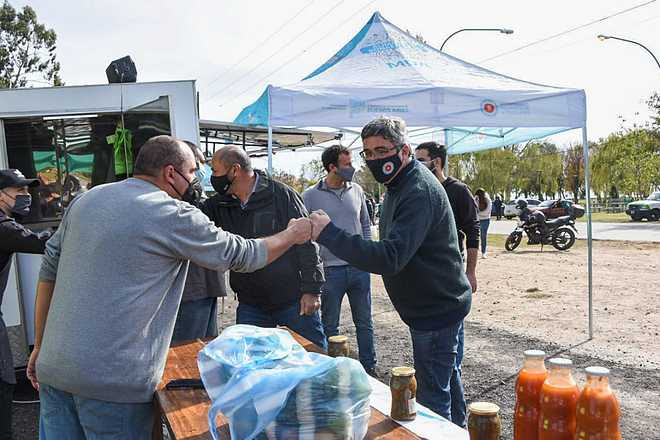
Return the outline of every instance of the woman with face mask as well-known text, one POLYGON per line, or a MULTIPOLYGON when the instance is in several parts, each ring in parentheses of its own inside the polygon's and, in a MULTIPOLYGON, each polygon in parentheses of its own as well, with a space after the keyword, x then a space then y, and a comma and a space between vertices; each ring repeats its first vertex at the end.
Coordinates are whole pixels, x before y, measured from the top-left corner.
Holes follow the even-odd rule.
MULTIPOLYGON (((0 170, 0 305, 8 282, 12 255, 16 252, 31 253, 39 254, 44 252, 45 245, 51 234, 47 232, 36 233, 24 227, 12 217, 17 214, 23 216, 29 213, 32 200, 27 188, 39 186, 39 181, 35 179, 27 179, 20 171, 13 169, 0 170)), ((0 439, 11 439, 11 407, 14 387, 16 380, 13 365, 13 358, 10 348, 6 326, 0 313, 0 439)))

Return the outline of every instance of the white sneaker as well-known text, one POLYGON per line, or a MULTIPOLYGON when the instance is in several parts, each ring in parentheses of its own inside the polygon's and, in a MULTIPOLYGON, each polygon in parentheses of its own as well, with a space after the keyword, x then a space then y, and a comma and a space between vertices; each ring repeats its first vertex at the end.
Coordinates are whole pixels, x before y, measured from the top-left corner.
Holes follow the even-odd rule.
POLYGON ((487 257, 487 253, 482 253, 482 259, 486 259, 487 257))

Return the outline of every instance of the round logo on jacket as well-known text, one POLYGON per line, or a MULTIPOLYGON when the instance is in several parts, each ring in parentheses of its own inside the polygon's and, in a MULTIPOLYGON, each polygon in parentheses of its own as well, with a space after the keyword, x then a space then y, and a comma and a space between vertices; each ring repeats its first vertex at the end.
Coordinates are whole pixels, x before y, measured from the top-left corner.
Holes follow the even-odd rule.
POLYGON ((383 165, 382 170, 385 175, 389 175, 393 172, 394 168, 394 166, 393 162, 387 162, 383 165))
POLYGON ((497 112, 497 106, 495 102, 491 100, 486 100, 481 103, 481 109, 482 113, 488 116, 494 116, 497 112))

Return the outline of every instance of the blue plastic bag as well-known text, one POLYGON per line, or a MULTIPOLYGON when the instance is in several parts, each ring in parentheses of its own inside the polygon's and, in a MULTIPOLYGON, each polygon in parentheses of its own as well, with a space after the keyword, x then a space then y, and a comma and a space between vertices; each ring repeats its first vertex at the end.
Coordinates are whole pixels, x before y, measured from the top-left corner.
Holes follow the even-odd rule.
POLYGON ((198 366, 207 392, 213 403, 209 411, 209 426, 214 439, 219 439, 215 420, 219 411, 228 419, 232 439, 330 439, 363 439, 367 432, 370 415, 369 397, 371 390, 366 373, 358 361, 347 358, 333 358, 315 353, 309 353, 285 330, 244 325, 235 325, 224 330, 220 336, 206 346, 198 355, 198 366))

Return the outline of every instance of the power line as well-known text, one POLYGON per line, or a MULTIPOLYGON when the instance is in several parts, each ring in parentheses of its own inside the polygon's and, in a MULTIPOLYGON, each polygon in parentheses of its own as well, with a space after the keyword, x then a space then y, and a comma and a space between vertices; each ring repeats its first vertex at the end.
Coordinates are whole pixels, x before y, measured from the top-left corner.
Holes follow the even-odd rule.
POLYGON ((257 85, 279 71, 284 67, 288 65, 297 58, 304 54, 308 50, 329 36, 337 30, 348 23, 348 21, 378 0, 371 0, 357 11, 350 15, 343 24, 333 29, 317 40, 300 52, 263 77, 261 78, 239 93, 223 103, 222 106, 232 101, 253 89, 257 85))
POLYGON ((297 40, 304 34, 317 25, 322 18, 324 18, 331 13, 346 0, 341 0, 336 3, 330 9, 325 12, 316 20, 301 32, 288 41, 274 52, 270 56, 263 60, 246 73, 235 80, 220 90, 209 97, 204 99, 204 101, 209 101, 234 85, 244 79, 274 57, 280 53, 280 51, 284 49, 297 40))
POLYGON ((653 0, 625 9, 615 13, 589 22, 566 30, 558 33, 532 42, 511 50, 504 52, 483 60, 479 62, 479 64, 483 63, 520 51, 530 47, 547 41, 567 34, 604 21, 656 2, 656 0, 653 0))
POLYGON ((293 16, 287 19, 272 33, 262 41, 252 48, 248 54, 244 56, 241 60, 224 70, 217 76, 207 84, 208 88, 223 76, 232 71, 246 60, 252 55, 260 49, 268 42, 280 32, 282 31, 282 29, 293 21, 303 12, 313 4, 317 0, 311 0, 293 16))

